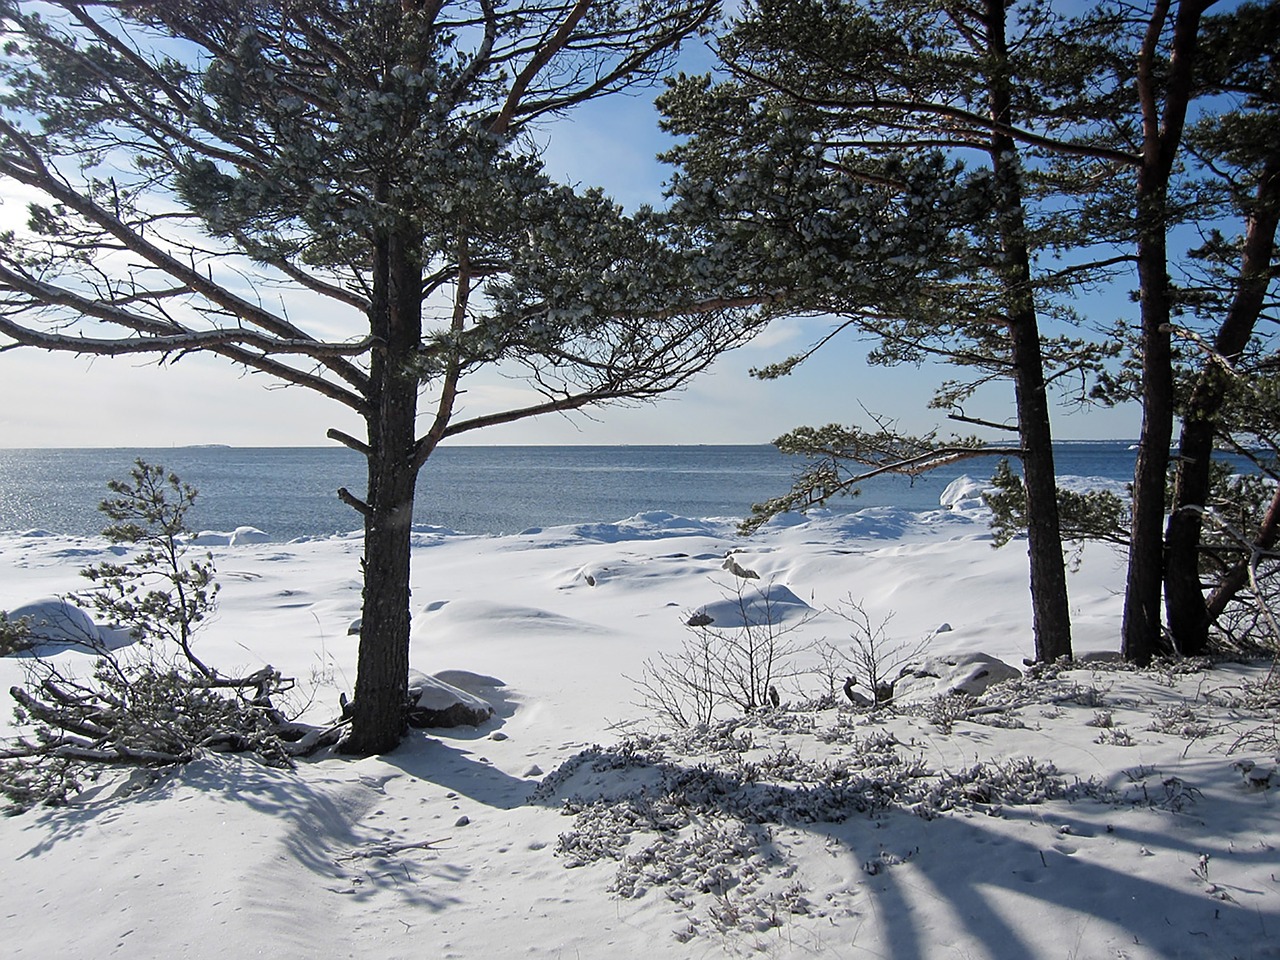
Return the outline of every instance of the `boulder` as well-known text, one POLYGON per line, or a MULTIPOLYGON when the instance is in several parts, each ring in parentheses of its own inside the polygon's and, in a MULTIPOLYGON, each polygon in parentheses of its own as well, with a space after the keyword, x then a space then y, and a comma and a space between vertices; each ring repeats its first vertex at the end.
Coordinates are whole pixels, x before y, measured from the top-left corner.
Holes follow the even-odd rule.
POLYGON ((773 582, 760 587, 750 582, 739 595, 731 595, 705 605, 685 621, 691 626, 713 626, 718 629, 735 629, 747 626, 777 625, 802 621, 813 615, 812 608, 783 584, 773 582))
POLYGON ((985 653, 957 653, 931 656, 903 667, 893 685, 894 701, 923 700, 960 693, 977 696, 994 684, 1021 676, 1019 669, 985 653))
POLYGON ((34 646, 46 643, 80 645, 95 648, 102 646, 104 639, 97 624, 82 610, 63 598, 49 597, 19 606, 7 611, 7 618, 12 622, 27 620, 28 640, 34 646))
POLYGON ((986 512, 985 493, 992 488, 990 483, 973 479, 965 474, 951 482, 943 491, 938 500, 941 506, 955 513, 986 512))
POLYGON ((414 670, 409 670, 409 696, 414 705, 410 708, 408 720, 413 727, 447 728, 466 725, 476 726, 488 720, 494 713, 493 705, 483 699, 440 679, 414 670))

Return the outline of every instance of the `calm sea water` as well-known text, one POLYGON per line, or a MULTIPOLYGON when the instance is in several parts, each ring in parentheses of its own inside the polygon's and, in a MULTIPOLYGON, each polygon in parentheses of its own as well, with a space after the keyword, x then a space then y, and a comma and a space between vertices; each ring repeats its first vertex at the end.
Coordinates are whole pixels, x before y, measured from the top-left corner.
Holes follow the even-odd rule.
MULTIPOLYGON (((438 449, 420 475, 414 521, 471 533, 513 533, 535 526, 622 519, 647 510, 664 510, 690 517, 741 517, 749 514, 751 504, 785 492, 798 462, 765 446, 659 446, 451 447, 438 449)), ((126 476, 136 456, 164 466, 201 491, 188 522, 194 529, 231 530, 240 525, 257 526, 279 541, 358 529, 359 517, 335 497, 341 485, 359 494, 365 487, 363 459, 345 448, 262 448, 182 447, 161 449, 48 449, 0 450, 0 530, 45 529, 57 533, 91 534, 104 526, 96 505, 106 494, 106 480, 126 476)), ((861 496, 832 503, 836 510, 888 505, 917 510, 936 508, 941 491, 956 476, 990 477, 997 460, 985 457, 919 478, 883 477, 865 484, 861 496)), ((1059 475, 1122 481, 1131 480, 1134 455, 1127 441, 1067 442, 1056 448, 1059 475)))

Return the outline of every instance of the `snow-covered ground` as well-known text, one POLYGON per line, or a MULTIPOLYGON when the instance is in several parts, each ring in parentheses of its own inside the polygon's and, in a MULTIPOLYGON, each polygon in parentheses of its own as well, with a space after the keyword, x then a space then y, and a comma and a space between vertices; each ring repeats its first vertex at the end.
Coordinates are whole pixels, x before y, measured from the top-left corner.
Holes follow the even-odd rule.
MULTIPOLYGON (((784 709, 678 736, 640 705, 634 682, 647 660, 680 650, 690 613, 720 609, 739 581, 724 559, 759 574, 744 590, 777 588, 800 613, 795 639, 848 643, 849 624, 830 610, 850 598, 904 646, 930 635, 929 656, 985 652, 1019 668, 1032 653, 1025 543, 994 550, 975 502, 952 490, 948 508, 920 516, 886 508, 777 523, 746 539, 730 523, 650 513, 623 521, 476 538, 424 527, 414 538, 412 666, 471 687, 497 709, 481 728, 416 731, 392 755, 355 761, 326 755, 280 771, 235 756, 209 756, 128 795, 112 780, 69 807, 0 819, 5 957, 715 957, 1042 958, 1280 957, 1280 774, 1273 775, 1277 716, 1248 701, 1266 666, 1224 665, 1203 672, 1127 672, 1101 661, 991 688, 981 699, 925 702, 871 715, 842 706, 796 710, 829 686, 816 674, 778 684, 784 709)), ((298 680, 310 720, 325 720, 354 681, 361 541, 353 536, 281 544, 207 537, 223 584, 218 615, 197 640, 200 657, 228 672, 271 664, 298 680)), ((78 569, 107 555, 106 541, 33 532, 0 534, 0 610, 80 588, 78 569)), ((1119 632, 1123 559, 1104 546, 1089 546, 1070 582, 1077 655, 1114 652, 1119 632)), ((19 660, 0 660, 4 689, 22 679, 19 660)))

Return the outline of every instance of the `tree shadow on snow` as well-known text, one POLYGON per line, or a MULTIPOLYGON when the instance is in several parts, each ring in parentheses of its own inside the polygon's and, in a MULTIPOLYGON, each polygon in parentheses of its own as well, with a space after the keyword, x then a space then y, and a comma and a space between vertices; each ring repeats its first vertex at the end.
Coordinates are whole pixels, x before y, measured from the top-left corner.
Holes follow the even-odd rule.
POLYGON ((424 731, 427 735, 410 734, 395 751, 381 757, 382 761, 409 776, 493 809, 508 810, 525 805, 536 785, 536 781, 515 777, 499 769, 483 754, 439 739, 430 731, 424 731))
MULTIPOLYGON (((1280 916, 1259 902, 1267 891, 1221 885, 1233 898, 1219 900, 1193 872, 1200 854, 1209 853, 1237 867, 1272 863, 1275 850, 1258 842, 1257 807, 1268 799, 1230 788, 1214 789, 1200 814, 1214 826, 1212 834, 1198 834, 1185 815, 1159 809, 1153 816, 1181 817, 1179 830, 1146 829, 1123 823, 1127 815, 1145 805, 1086 799, 1003 807, 999 819, 1022 822, 1040 836, 1019 837, 1026 829, 994 829, 996 821, 976 811, 956 810, 926 819, 899 807, 886 808, 866 793, 865 784, 848 786, 769 783, 710 765, 665 760, 618 748, 592 748, 567 762, 535 792, 534 802, 556 807, 572 797, 589 807, 594 800, 621 801, 636 833, 624 853, 631 854, 648 838, 679 827, 670 810, 692 810, 690 824, 715 823, 717 814, 744 822, 794 830, 821 840, 828 853, 845 858, 849 909, 879 918, 877 942, 865 923, 854 924, 848 948, 898 960, 921 960, 951 951, 998 960, 1020 960, 1033 956, 1123 956, 1133 948, 1162 957, 1201 957, 1217 954, 1211 947, 1223 937, 1266 943, 1280 916), (1160 883, 1130 873, 1125 862, 1099 862, 1117 850, 1138 857, 1140 847, 1163 859, 1160 883), (1059 916, 1045 925, 1045 908, 1073 913, 1077 942, 1045 941, 1065 928, 1059 916), (1231 844, 1231 824, 1241 826, 1240 845, 1231 844), (650 802, 656 812, 646 827, 644 819, 650 802), (937 929, 925 917, 944 917, 937 929)), ((1179 766, 1206 784, 1224 779, 1222 760, 1179 766)), ((787 843, 775 835, 769 851, 785 860, 787 843)), ((1250 956, 1280 957, 1280 949, 1268 945, 1250 956)), ((827 947, 837 949, 830 929, 822 936, 827 947)))
MULTIPOLYGON (((268 870, 274 866, 291 871, 300 866, 313 875, 322 889, 360 901, 389 891, 405 905, 438 911, 457 901, 445 891, 466 878, 466 870, 439 860, 405 867, 377 824, 366 819, 369 812, 385 798, 382 789, 387 777, 326 777, 319 766, 300 776, 297 771, 266 767, 242 756, 204 758, 177 769, 157 772, 155 781, 144 786, 141 771, 134 778, 140 789, 99 796, 87 795, 84 800, 55 810, 33 811, 25 816, 35 841, 17 860, 44 856, 57 846, 86 834, 115 830, 157 836, 157 830, 174 832, 161 837, 154 854, 199 856, 210 818, 219 816, 219 808, 242 807, 266 819, 232 820, 243 829, 229 842, 244 845, 244 861, 268 870), (253 837, 255 826, 262 827, 262 837, 253 837), (275 854, 270 853, 273 842, 280 847, 275 854), (196 798, 206 802, 183 803, 196 798)), ((139 857, 146 857, 145 845, 140 845, 139 857)))

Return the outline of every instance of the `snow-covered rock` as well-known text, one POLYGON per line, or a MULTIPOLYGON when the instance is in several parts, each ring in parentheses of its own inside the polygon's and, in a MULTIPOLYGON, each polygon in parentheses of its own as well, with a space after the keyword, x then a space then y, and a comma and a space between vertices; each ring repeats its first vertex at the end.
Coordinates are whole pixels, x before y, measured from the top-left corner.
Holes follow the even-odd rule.
POLYGON ((10 622, 27 619, 30 637, 34 644, 53 643, 98 646, 102 644, 103 637, 96 623, 82 610, 62 597, 47 597, 12 608, 6 613, 10 622))
POLYGON ((962 475, 949 483, 939 497, 940 505, 953 511, 960 512, 984 508, 983 494, 989 484, 966 475, 962 475))
POLYGON ((770 583, 761 587, 746 585, 740 595, 732 595, 700 607, 688 621, 692 625, 703 625, 731 629, 751 625, 780 624, 811 616, 813 608, 782 583, 770 583))
POLYGON ((962 693, 977 696, 994 684, 1019 677, 1021 673, 1018 669, 992 656, 982 653, 956 653, 931 656, 903 667, 894 683, 894 700, 899 701, 925 700, 935 697, 962 693))
POLYGON ((409 670, 409 694, 415 705, 410 711, 409 722, 414 727, 454 727, 464 725, 477 726, 490 718, 494 711, 493 706, 484 699, 443 680, 414 670, 409 670))
POLYGON ((208 530, 201 531, 190 540, 193 545, 204 546, 228 546, 265 543, 271 540, 271 536, 259 529, 251 526, 243 525, 237 527, 232 532, 208 530))
POLYGON ((190 544, 198 546, 226 546, 230 544, 233 534, 229 532, 209 530, 202 530, 190 539, 190 544))

